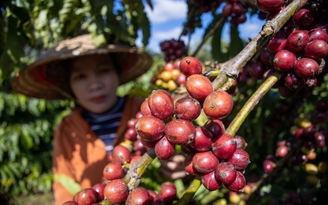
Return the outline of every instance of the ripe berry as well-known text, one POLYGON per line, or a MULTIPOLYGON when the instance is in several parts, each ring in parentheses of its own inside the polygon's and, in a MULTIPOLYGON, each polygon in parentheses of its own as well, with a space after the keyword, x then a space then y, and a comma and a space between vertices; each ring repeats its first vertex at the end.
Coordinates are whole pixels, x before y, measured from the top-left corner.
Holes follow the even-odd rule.
POLYGON ((154 141, 158 140, 165 135, 164 134, 165 123, 161 120, 160 119, 153 116, 145 116, 139 119, 138 120, 136 126, 136 130, 140 138, 144 140, 145 141, 154 141))
POLYGON ((276 166, 274 162, 271 160, 266 159, 265 161, 264 159, 263 165, 264 171, 268 173, 271 173, 269 172, 273 171, 274 167, 276 166))
POLYGON ((278 70, 278 71, 285 72, 293 68, 294 65, 296 60, 296 55, 293 53, 287 50, 279 50, 275 55, 273 61, 274 68, 278 70))
POLYGON ((290 34, 287 39, 287 41, 286 48, 290 50, 291 51, 295 52, 299 52, 303 50, 306 46, 309 41, 309 37, 308 32, 307 30, 296 30, 290 34))
POLYGON ((200 115, 201 111, 201 106, 199 102, 195 99, 191 97, 187 96, 187 97, 180 98, 180 99, 176 101, 175 106, 175 112, 176 116, 180 119, 184 119, 189 121, 193 121, 194 120, 200 115))
POLYGON ((303 28, 307 28, 313 23, 314 19, 313 15, 310 10, 306 9, 299 9, 298 12, 297 10, 293 16, 293 19, 294 23, 298 25, 303 28))
POLYGON ((124 170, 121 164, 122 163, 116 162, 111 162, 106 165, 103 170, 103 175, 106 179, 110 180, 117 179, 123 177, 124 173, 124 170))
POLYGON ((250 158, 248 153, 244 150, 240 149, 238 149, 233 153, 232 157, 227 160, 227 162, 229 162, 234 165, 237 170, 241 170, 246 169, 246 168, 250 162, 250 158))
POLYGON ((208 120, 204 125, 205 128, 211 132, 212 136, 212 140, 213 142, 219 138, 225 131, 225 127, 221 120, 215 119, 210 119, 212 120, 208 120))
POLYGON ((195 74, 188 77, 187 78, 185 86, 186 86, 186 89, 190 96, 201 102, 203 102, 208 95, 213 91, 212 85, 210 80, 204 76, 200 74, 195 74))
POLYGON ((307 57, 319 60, 319 59, 324 57, 328 55, 328 45, 325 41, 321 40, 313 40, 308 43, 304 49, 303 54, 306 58, 307 57))
POLYGON ((263 12, 267 13, 271 13, 276 12, 281 10, 281 9, 284 5, 284 0, 257 0, 256 2, 259 9, 260 10, 263 12))
POLYGON ((62 204, 63 205, 79 205, 77 202, 73 201, 67 201, 62 204))
POLYGON ((213 191, 219 189, 221 185, 221 183, 216 179, 215 175, 215 171, 211 171, 211 172, 204 174, 201 175, 201 179, 202 183, 206 189, 210 190, 208 191, 213 191))
POLYGON ((298 90, 304 86, 305 84, 305 83, 304 79, 300 77, 293 72, 288 72, 286 76, 285 75, 284 80, 285 86, 292 90, 298 90))
POLYGON ((241 172, 237 171, 237 175, 235 181, 230 184, 231 185, 227 185, 227 187, 230 191, 239 192, 243 191, 244 188, 246 184, 246 181, 244 176, 241 172))
POLYGON ((284 49, 287 43, 287 39, 283 36, 277 35, 275 35, 269 42, 267 46, 267 50, 271 53, 274 54, 278 52, 279 51, 284 49))
POLYGON ((104 198, 104 193, 105 183, 98 183, 94 185, 93 186, 92 188, 97 192, 99 197, 98 197, 97 201, 102 201, 104 198))
POLYGON ((165 127, 165 133, 169 141, 173 143, 174 144, 180 145, 189 143, 190 142, 194 139, 196 131, 195 132, 195 128, 192 123, 186 120, 180 119, 175 119, 177 120, 173 120, 167 123, 165 127))
POLYGON ((309 36, 309 41, 316 40, 322 40, 326 42, 328 41, 328 36, 327 32, 323 29, 319 28, 315 28, 311 30, 310 29, 309 36))
POLYGON ((182 58, 180 64, 179 63, 179 68, 182 73, 187 77, 194 74, 200 74, 202 72, 203 68, 202 64, 197 58, 189 56, 182 58))
POLYGON ((266 70, 266 66, 261 62, 254 62, 256 63, 251 63, 250 67, 249 68, 250 75, 256 79, 263 79, 263 76, 266 70))
POLYGON ((177 190, 174 184, 175 183, 170 182, 166 182, 161 185, 161 186, 158 194, 160 198, 162 198, 166 205, 167 204, 172 204, 173 202, 177 197, 177 190))
POLYGON ((210 151, 205 151, 207 152, 199 152, 194 155, 192 163, 194 167, 198 172, 203 173, 208 173, 214 170, 218 164, 219 162, 218 158, 210 151))
POLYGON ((190 146, 196 150, 199 151, 207 151, 211 149, 212 145, 212 135, 205 127, 199 126, 195 128, 196 132, 194 139, 191 141, 190 146))
POLYGON ((75 194, 73 200, 79 204, 80 205, 90 205, 97 202, 97 201, 99 197, 98 193, 93 189, 91 188, 87 188, 85 189, 84 189, 75 194))
POLYGON ((244 138, 238 135, 235 135, 234 138, 235 141, 237 146, 237 149, 245 149, 247 146, 247 144, 244 138))
POLYGON ((174 111, 174 105, 173 100, 171 96, 167 91, 163 90, 155 90, 149 95, 148 100, 148 104, 152 114, 153 115, 158 118, 162 120, 168 119, 169 118, 173 115, 174 111))
POLYGON ((227 92, 223 91, 213 91, 212 93, 208 95, 204 101, 203 108, 204 113, 210 118, 215 119, 220 119, 224 118, 228 115, 229 115, 233 107, 233 101, 231 97, 227 92))
POLYGON ((237 174, 237 172, 235 168, 231 163, 227 162, 222 162, 220 163, 219 163, 215 170, 215 173, 216 179, 224 184, 230 184, 235 181, 237 174))
POLYGON ((174 154, 175 148, 174 144, 169 141, 166 136, 164 136, 157 142, 154 149, 155 151, 156 156, 161 160, 167 160, 171 158, 174 154))
POLYGON ((141 187, 138 187, 134 189, 129 193, 125 203, 127 205, 136 205, 140 204, 145 205, 152 205, 153 203, 153 199, 149 193, 145 188, 141 187))
POLYGON ((314 60, 310 58, 301 58, 295 62, 294 71, 296 75, 302 78, 308 78, 313 76, 317 74, 319 70, 319 66, 317 62, 314 60))
POLYGON ((148 98, 146 98, 142 103, 140 107, 140 112, 141 112, 143 116, 150 116, 152 115, 151 111, 149 107, 148 100, 148 98))
POLYGON ((279 146, 278 148, 277 146, 276 152, 276 156, 279 157, 283 157, 287 155, 288 151, 288 147, 286 146, 279 146))
POLYGON ((195 168, 193 165, 193 158, 195 154, 196 153, 190 153, 186 156, 184 164, 185 170, 187 174, 194 175, 199 174, 199 173, 195 168))
POLYGON ((225 133, 220 137, 213 143, 212 150, 216 157, 220 159, 227 159, 231 158, 233 154, 236 150, 237 145, 235 141, 232 136, 226 133, 225 133))
POLYGON ((125 146, 121 145, 116 145, 118 146, 115 146, 111 154, 112 154, 112 161, 114 162, 118 162, 122 164, 123 164, 130 161, 131 157, 131 154, 129 150, 125 146))

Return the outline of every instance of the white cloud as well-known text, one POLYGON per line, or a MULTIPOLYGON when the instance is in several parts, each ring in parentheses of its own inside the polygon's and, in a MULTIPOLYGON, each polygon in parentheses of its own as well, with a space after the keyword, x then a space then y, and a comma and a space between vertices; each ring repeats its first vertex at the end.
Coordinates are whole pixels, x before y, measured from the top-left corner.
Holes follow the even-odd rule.
POLYGON ((181 33, 182 29, 182 26, 179 27, 176 27, 169 30, 161 31, 153 31, 155 32, 151 35, 153 35, 152 37, 156 39, 165 39, 169 40, 169 39, 173 38, 177 39, 181 33))
POLYGON ((187 11, 187 5, 185 1, 164 0, 155 0, 157 1, 153 1, 153 11, 146 3, 145 10, 147 13, 148 17, 152 23, 164 23, 173 20, 181 19, 185 19, 185 18, 187 11))

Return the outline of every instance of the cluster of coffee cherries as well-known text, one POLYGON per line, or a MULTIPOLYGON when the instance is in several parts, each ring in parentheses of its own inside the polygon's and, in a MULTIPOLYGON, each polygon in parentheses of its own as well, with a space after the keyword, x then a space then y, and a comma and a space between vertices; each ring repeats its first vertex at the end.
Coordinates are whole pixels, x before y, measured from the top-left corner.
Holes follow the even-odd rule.
POLYGON ((175 90, 180 86, 185 84, 186 78, 184 74, 180 72, 179 67, 180 60, 178 59, 173 62, 168 62, 163 66, 164 65, 159 65, 153 76, 151 80, 151 83, 155 85, 157 90, 158 89, 162 89, 167 90, 171 92, 175 90))
MULTIPOLYGON (((275 34, 269 42, 266 48, 262 50, 259 57, 260 61, 254 61, 249 63, 245 68, 251 76, 257 79, 265 79, 275 71, 279 71, 283 74, 279 81, 273 87, 277 88, 281 96, 286 98, 294 96, 300 90, 304 88, 311 88, 320 83, 324 74, 327 73, 326 63, 328 52, 328 35, 327 33, 328 25, 327 21, 320 18, 320 15, 314 13, 314 8, 307 5, 297 11, 279 32, 275 34)), ((260 10, 272 15, 279 13, 284 6, 284 0, 278 1, 274 0, 258 0, 257 2, 260 10)))
POLYGON ((225 17, 229 17, 230 18, 229 21, 231 25, 236 26, 245 22, 246 22, 247 18, 246 13, 246 9, 244 9, 243 5, 237 1, 235 0, 231 0, 227 2, 223 8, 222 13, 225 17))
POLYGON ((244 150, 247 144, 241 136, 232 136, 226 133, 224 125, 221 120, 230 114, 233 107, 233 101, 231 97, 227 92, 219 90, 214 91, 210 80, 201 74, 203 67, 202 63, 196 58, 187 56, 180 61, 179 68, 182 73, 187 77, 185 85, 188 94, 174 101, 169 92, 165 90, 154 90, 142 104, 140 110, 143 116, 138 119, 135 127, 138 136, 143 144, 147 147, 154 148, 156 156, 161 160, 170 160, 175 153, 175 146, 178 144, 186 155, 185 166, 186 173, 192 175, 201 175, 203 185, 210 191, 218 189, 223 183, 229 190, 236 191, 242 191, 246 183, 243 173, 250 161, 248 153, 244 150), (194 125, 193 121, 197 119, 200 115, 202 110, 209 120, 203 125, 194 125))
POLYGON ((208 12, 212 10, 216 10, 219 6, 220 4, 219 0, 193 0, 193 3, 198 6, 203 13, 204 13, 208 12))
POLYGON ((180 58, 186 55, 187 52, 187 48, 184 42, 185 41, 172 39, 170 40, 165 40, 161 42, 160 43, 160 48, 161 50, 164 54, 164 58, 165 62, 175 61, 175 60, 180 58))

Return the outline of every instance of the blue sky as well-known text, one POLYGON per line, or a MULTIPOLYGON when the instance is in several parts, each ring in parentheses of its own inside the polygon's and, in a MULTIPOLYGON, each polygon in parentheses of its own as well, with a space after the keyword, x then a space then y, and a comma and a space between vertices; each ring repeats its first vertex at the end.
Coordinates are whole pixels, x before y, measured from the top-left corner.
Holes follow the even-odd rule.
MULTIPOLYGON (((178 38, 181 32, 184 23, 186 19, 187 9, 187 5, 185 0, 152 0, 153 5, 153 9, 152 11, 146 2, 145 5, 145 10, 151 23, 151 37, 147 48, 153 51, 157 52, 161 52, 160 50, 159 43, 165 40, 176 39, 178 38)), ((248 18, 247 22, 243 24, 239 25, 239 30, 242 38, 252 38, 257 35, 263 26, 264 22, 258 19, 258 18, 255 14, 252 18, 248 18)), ((204 30, 197 28, 195 33, 192 35, 191 44, 197 45, 203 35, 204 30)), ((211 19, 212 18, 210 13, 206 13, 202 15, 202 22, 203 26, 207 26, 211 19)), ((224 33, 223 37, 229 42, 229 36, 224 34, 229 34, 229 27, 225 26, 223 33, 224 33)), ((141 39, 137 39, 137 45, 140 46, 141 44, 141 39)))

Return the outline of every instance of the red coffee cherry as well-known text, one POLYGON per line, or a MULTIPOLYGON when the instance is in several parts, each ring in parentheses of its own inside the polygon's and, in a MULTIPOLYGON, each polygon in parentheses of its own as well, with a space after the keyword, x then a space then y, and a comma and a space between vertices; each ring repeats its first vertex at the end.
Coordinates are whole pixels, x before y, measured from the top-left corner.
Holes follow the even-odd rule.
POLYGON ((201 73, 203 69, 203 65, 202 64, 197 58, 189 56, 182 58, 179 65, 179 67, 180 71, 187 77, 194 74, 199 74, 201 73))
POLYGON ((130 153, 129 149, 122 145, 119 145, 115 146, 111 154, 112 156, 112 162, 118 162, 122 164, 123 164, 130 161, 131 157, 131 151, 130 153))
POLYGON ((279 51, 284 49, 287 43, 287 39, 283 36, 277 35, 275 35, 269 42, 267 46, 267 50, 271 53, 274 54, 278 52, 279 51))
POLYGON ((175 150, 175 145, 168 140, 166 136, 164 136, 157 142, 154 148, 156 156, 161 160, 167 160, 171 158, 174 154, 175 150))
POLYGON ((222 119, 229 115, 233 107, 233 101, 231 97, 227 92, 223 91, 215 91, 208 95, 204 101, 203 108, 204 113, 210 118, 215 119, 222 119))
POLYGON ((219 138, 225 131, 225 127, 221 120, 215 119, 210 119, 212 120, 208 120, 204 125, 205 128, 211 132, 212 136, 212 140, 213 142, 219 138))
POLYGON ((303 54, 306 57, 312 58, 318 60, 327 56, 328 54, 328 45, 325 41, 321 40, 313 40, 309 42, 304 49, 303 54))
POLYGON ((176 116, 180 119, 184 119, 190 121, 197 119, 201 112, 201 106, 199 102, 195 99, 189 96, 181 98, 175 102, 175 112, 176 116))
POLYGON ((242 170, 246 169, 246 168, 250 162, 250 158, 248 153, 245 151, 241 149, 235 149, 237 150, 233 153, 232 157, 227 160, 227 162, 229 162, 234 165, 237 170, 242 170))
POLYGON ((267 13, 271 13, 276 12, 281 10, 281 9, 284 5, 285 1, 283 0, 257 0, 256 2, 259 9, 260 10, 263 12, 267 13))
POLYGON ((239 192, 243 191, 244 188, 246 184, 246 181, 244 176, 241 172, 237 171, 237 175, 235 181, 230 184, 231 185, 226 185, 227 187, 230 191, 239 192))
POLYGON ((213 91, 212 85, 210 80, 204 76, 200 74, 195 74, 188 77, 187 78, 185 86, 186 86, 186 89, 190 96, 194 98, 200 102, 203 102, 208 95, 213 91))
POLYGON ((177 190, 174 184, 175 183, 170 182, 166 182, 161 185, 161 186, 158 194, 160 198, 162 198, 166 205, 167 204, 172 204, 173 202, 177 197, 177 190))
POLYGON ((180 145, 187 144, 193 140, 195 136, 196 133, 195 128, 192 123, 186 120, 180 119, 175 119, 177 120, 173 120, 167 123, 165 127, 165 133, 169 141, 173 143, 174 144, 180 145))
POLYGON ((142 118, 138 119, 136 126, 136 130, 140 138, 145 141, 154 141, 158 140, 162 137, 164 136, 164 132, 165 124, 163 121, 156 117, 152 116, 143 116, 142 118))
POLYGON ((275 55, 273 60, 273 64, 276 70, 283 72, 285 72, 293 68, 296 60, 296 55, 290 51, 286 50, 279 50, 275 55))
POLYGON ((208 173, 214 170, 216 170, 215 169, 219 162, 218 158, 210 151, 205 151, 207 152, 199 152, 194 155, 192 163, 195 169, 199 172, 205 174, 203 173, 208 173))
POLYGON ((286 48, 290 50, 291 51, 295 52, 299 52, 303 50, 305 48, 309 41, 309 37, 308 32, 307 30, 296 30, 290 34, 287 39, 287 41, 286 48))
POLYGON ((111 162, 106 165, 103 170, 103 175, 106 179, 111 180, 118 179, 124 176, 124 170, 121 163, 117 162, 111 162))
POLYGON ((293 72, 288 72, 286 76, 284 78, 284 82, 286 87, 292 90, 298 90, 302 88, 305 84, 305 80, 301 77, 300 77, 293 72))
POLYGON ((301 58, 295 63, 294 70, 295 74, 300 77, 303 78, 308 78, 314 76, 318 73, 319 69, 319 64, 314 60, 310 58, 301 58))
POLYGON ((174 103, 170 93, 164 90, 155 90, 149 95, 148 100, 148 104, 152 114, 153 115, 158 118, 162 120, 165 120, 171 117, 174 113, 174 103))
POLYGON ((235 181, 237 174, 237 172, 235 168, 231 163, 227 162, 222 162, 220 163, 219 163, 215 170, 215 173, 216 179, 224 184, 230 184, 235 181))
POLYGON ((216 178, 215 174, 215 170, 205 174, 201 174, 201 179, 202 183, 206 189, 210 190, 208 191, 213 191, 219 189, 221 185, 221 181, 220 183, 216 178))
POLYGON ((199 151, 207 151, 211 149, 212 145, 212 135, 205 127, 199 126, 195 128, 196 132, 194 139, 191 141, 190 146, 196 150, 199 151))
POLYGON ((90 188, 85 188, 87 189, 84 189, 75 194, 73 198, 73 201, 77 202, 80 205, 90 205, 97 202, 99 195, 94 189, 90 188))
POLYGON ((297 10, 293 16, 293 19, 294 23, 298 25, 303 28, 307 28, 313 23, 314 19, 314 17, 310 10, 306 9, 299 9, 298 12, 297 10))
POLYGON ((212 150, 216 157, 220 159, 228 159, 232 157, 234 152, 236 151, 237 144, 236 143, 232 136, 226 133, 225 133, 220 137, 213 143, 212 150))
POLYGON ((140 204, 149 205, 153 204, 153 199, 149 193, 145 188, 141 187, 138 187, 134 189, 129 193, 125 203, 127 205, 133 205, 140 204))

